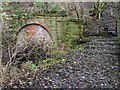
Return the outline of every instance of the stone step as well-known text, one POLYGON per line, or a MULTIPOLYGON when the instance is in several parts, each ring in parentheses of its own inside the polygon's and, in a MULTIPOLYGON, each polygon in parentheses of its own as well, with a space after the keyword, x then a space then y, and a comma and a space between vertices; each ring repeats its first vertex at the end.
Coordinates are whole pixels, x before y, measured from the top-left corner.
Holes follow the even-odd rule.
POLYGON ((108 17, 100 19, 104 22, 115 22, 115 19, 110 17, 108 17))
POLYGON ((104 22, 103 23, 103 27, 104 25, 104 24, 114 26, 116 25, 116 22, 112 21, 106 21, 104 22))
POLYGON ((113 40, 109 41, 111 40, 92 40, 91 43, 93 42, 94 43, 103 43, 107 44, 108 42, 108 44, 113 43, 118 43, 117 39, 116 41, 111 41, 113 40))
POLYGON ((103 46, 106 45, 120 45, 118 42, 89 42, 86 44, 93 45, 103 46))
POLYGON ((97 30, 94 30, 89 33, 89 36, 117 36, 117 35, 116 31, 114 27, 110 27, 109 26, 108 31, 100 30, 101 29, 97 30))
POLYGON ((108 39, 103 38, 99 39, 95 39, 95 41, 105 41, 103 42, 110 41, 108 42, 113 41, 118 41, 116 37, 114 38, 106 38, 108 39))
POLYGON ((96 43, 94 44, 98 43, 102 43, 105 44, 103 43, 108 44, 106 43, 111 44, 119 44, 120 45, 118 41, 116 40, 110 40, 112 41, 108 40, 93 40, 90 42, 88 43, 96 43))
POLYGON ((101 20, 101 21, 106 22, 112 22, 116 20, 112 17, 110 17, 106 15, 104 15, 101 20))
POLYGON ((89 48, 96 49, 96 48, 101 49, 109 49, 110 50, 111 49, 116 50, 120 50, 120 46, 116 45, 106 45, 102 46, 98 45, 100 46, 91 45, 87 45, 86 47, 85 45, 85 48, 89 48))
POLYGON ((102 50, 95 49, 91 50, 93 49, 86 49, 82 52, 88 54, 107 54, 120 55, 120 52, 119 52, 115 50, 113 51, 114 50, 110 51, 105 49, 106 50, 100 49, 102 50))
POLYGON ((116 51, 114 52, 118 51, 116 52, 120 51, 120 47, 115 48, 107 47, 104 46, 102 47, 97 48, 99 47, 86 47, 84 48, 93 50, 102 51, 110 51, 112 52, 116 51))

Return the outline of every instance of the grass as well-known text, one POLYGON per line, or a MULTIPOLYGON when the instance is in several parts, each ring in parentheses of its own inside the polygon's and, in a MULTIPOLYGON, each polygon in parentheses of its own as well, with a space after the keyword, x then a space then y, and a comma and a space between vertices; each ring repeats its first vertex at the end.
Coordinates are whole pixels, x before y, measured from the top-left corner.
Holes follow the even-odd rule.
POLYGON ((120 36, 118 36, 118 41, 120 44, 120 36))
POLYGON ((38 68, 43 69, 44 70, 49 68, 57 64, 66 62, 67 60, 63 58, 49 58, 45 60, 43 60, 43 61, 38 63, 38 68))
POLYGON ((57 57, 55 58, 48 58, 42 61, 39 61, 35 63, 33 63, 30 61, 28 61, 22 64, 22 69, 26 70, 24 71, 28 71, 41 70, 45 70, 57 64, 61 63, 65 63, 67 60, 65 58, 59 57, 60 58, 57 57))
POLYGON ((120 19, 117 19, 117 24, 118 36, 118 41, 120 44, 120 19))

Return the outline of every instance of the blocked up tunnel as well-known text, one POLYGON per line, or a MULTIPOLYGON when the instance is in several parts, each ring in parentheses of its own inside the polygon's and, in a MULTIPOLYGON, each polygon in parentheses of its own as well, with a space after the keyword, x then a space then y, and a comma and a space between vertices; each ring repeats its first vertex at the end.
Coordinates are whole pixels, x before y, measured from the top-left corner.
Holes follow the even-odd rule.
POLYGON ((39 60, 43 60, 49 56, 50 58, 52 47, 53 49, 53 42, 54 44, 52 36, 50 33, 50 31, 48 27, 47 26, 40 23, 31 23, 29 24, 24 25, 22 28, 21 27, 17 33, 17 38, 16 45, 18 53, 16 57, 17 57, 19 61, 23 61, 27 59, 28 60, 38 61, 39 60))
POLYGON ((30 44, 34 44, 32 45, 37 44, 41 44, 39 43, 48 44, 52 44, 53 40, 52 41, 52 37, 49 31, 48 30, 48 29, 41 25, 37 23, 31 23, 29 24, 28 24, 24 26, 18 31, 17 36, 17 45, 18 47, 22 47, 27 45, 30 44))

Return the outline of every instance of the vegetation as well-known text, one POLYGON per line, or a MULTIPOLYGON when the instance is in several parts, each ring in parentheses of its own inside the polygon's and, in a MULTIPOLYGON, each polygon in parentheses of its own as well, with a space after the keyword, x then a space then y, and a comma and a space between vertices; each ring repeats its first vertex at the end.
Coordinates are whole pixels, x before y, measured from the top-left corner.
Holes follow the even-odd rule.
MULTIPOLYGON (((2 46, 3 50, 2 54, 4 55, 2 58, 2 65, 3 69, 4 69, 2 73, 4 81, 5 82, 7 82, 7 77, 15 79, 19 78, 19 73, 25 74, 36 71, 37 70, 45 70, 57 64, 65 63, 68 61, 64 56, 76 50, 83 51, 85 47, 85 43, 90 41, 89 33, 91 29, 91 21, 90 23, 91 17, 95 19, 93 20, 101 19, 101 14, 104 10, 106 6, 106 2, 95 3, 94 6, 90 12, 86 10, 82 7, 82 3, 71 3, 73 2, 67 3, 62 3, 42 2, 24 2, 26 3, 20 2, 3 2, 3 4, 1 8, 0 6, 0 10, 2 10, 2 14, 1 15, 3 19, 5 24, 3 24, 3 29, 2 36, 3 34, 2 41, 2 46), (49 45, 46 45, 46 49, 43 49, 44 46, 43 43, 36 45, 34 44, 26 46, 23 48, 18 49, 16 43, 18 38, 17 33, 21 27, 25 25, 30 21, 34 21, 35 20, 43 20, 46 25, 48 25, 51 30, 50 33, 51 34, 54 41, 50 49, 49 50, 49 45), (90 16, 93 15, 94 17, 90 16)), ((118 18, 117 21, 117 26, 119 30, 118 33, 118 38, 120 42, 120 21, 118 18)))
MULTIPOLYGON (((117 27, 118 33, 117 31, 118 34, 118 39, 120 44, 120 18, 117 18, 117 27)), ((118 2, 118 13, 120 13, 120 2, 118 2)))
POLYGON ((120 42, 120 19, 118 17, 117 22, 117 28, 118 38, 119 44, 120 42))
POLYGON ((23 69, 27 70, 31 70, 39 68, 46 69, 44 68, 50 67, 57 63, 64 62, 66 62, 66 59, 63 58, 64 54, 65 54, 73 50, 80 49, 78 50, 83 50, 84 48, 81 41, 80 43, 78 42, 84 38, 83 32, 85 28, 86 22, 85 18, 83 18, 80 20, 78 20, 82 22, 81 23, 75 22, 71 22, 69 16, 67 16, 68 13, 62 5, 63 4, 57 3, 45 3, 41 2, 37 3, 38 2, 34 3, 7 2, 8 3, 3 3, 2 11, 3 10, 2 16, 8 27, 9 28, 4 28, 7 29, 3 31, 3 41, 2 41, 4 52, 3 50, 3 54, 7 54, 3 57, 3 61, 7 61, 6 67, 6 72, 11 66, 12 65, 16 65, 19 67, 17 64, 22 62, 22 65, 23 69), (54 52, 49 52, 51 51, 46 52, 44 52, 49 54, 44 54, 43 50, 41 55, 40 53, 41 47, 42 46, 36 47, 37 46, 29 47, 31 46, 25 47, 27 48, 22 51, 15 51, 16 49, 16 37, 18 30, 16 30, 20 27, 21 27, 27 23, 27 21, 32 20, 35 18, 40 19, 44 19, 45 22, 53 28, 53 31, 51 32, 55 33, 57 40, 57 50, 55 47, 54 52), (52 23, 56 23, 53 25, 52 27, 52 23), (41 7, 42 7, 42 9, 38 9, 41 7), (60 31, 57 29, 60 28, 60 31), (47 55, 50 54, 51 53, 51 55, 47 55), (28 6, 29 8, 26 7, 28 6), (39 56, 38 54, 39 52, 39 56))
POLYGON ((98 3, 94 3, 94 8, 91 12, 91 15, 94 16, 99 20, 101 19, 101 14, 105 8, 107 3, 105 2, 96 2, 98 3))
MULTIPOLYGON (((22 26, 26 24, 28 20, 36 18, 41 18, 45 19, 46 22, 51 21, 48 23, 53 23, 51 19, 55 17, 53 16, 56 15, 54 21, 56 18, 56 23, 53 27, 55 31, 57 36, 56 36, 59 42, 58 46, 61 46, 65 48, 64 51, 65 53, 68 49, 70 52, 70 49, 75 49, 82 48, 82 45, 81 45, 83 41, 81 40, 85 40, 86 36, 85 34, 88 33, 88 29, 87 27, 88 23, 87 19, 84 14, 81 13, 85 11, 79 6, 80 2, 79 4, 75 3, 69 3, 71 4, 65 6, 65 4, 63 5, 59 3, 40 2, 30 3, 10 2, 8 3, 3 3, 3 9, 4 11, 2 15, 4 19, 4 20, 8 22, 7 24, 9 28, 9 32, 11 35, 11 37, 9 36, 6 37, 6 31, 3 35, 4 39, 5 39, 4 41, 11 43, 9 44, 3 42, 3 44, 6 44, 8 48, 10 46, 8 45, 13 45, 16 41, 16 36, 17 28, 22 26), (73 13, 75 11, 75 15, 73 14, 72 17, 77 17, 77 22, 73 22, 69 20, 72 19, 68 16, 62 17, 61 18, 60 23, 63 23, 64 21, 64 25, 62 27, 60 32, 56 29, 61 27, 58 27, 57 19, 57 15, 61 14, 61 17, 62 15, 63 11, 65 15, 66 12, 66 15, 70 14, 69 10, 70 11, 71 9, 73 13), (59 35, 58 33, 62 34, 60 35, 62 36, 58 37, 59 35), (6 38, 11 38, 11 40, 10 40, 6 38), (25 8, 28 6, 29 6, 29 8, 25 8), (80 10, 81 8, 81 12, 79 12, 80 10), (44 16, 41 15, 45 14, 44 15, 44 16), (68 6, 70 7, 65 7, 68 6), (5 40, 7 39, 8 41, 5 40), (66 11, 67 10, 69 11, 66 11)), ((99 10, 99 13, 101 13, 103 9, 104 5, 104 3, 99 3, 99 5, 97 5, 94 7, 94 11, 97 12, 96 10, 99 10), (97 7, 98 6, 100 7, 97 7)), ((13 48, 12 53, 14 50, 13 48)))

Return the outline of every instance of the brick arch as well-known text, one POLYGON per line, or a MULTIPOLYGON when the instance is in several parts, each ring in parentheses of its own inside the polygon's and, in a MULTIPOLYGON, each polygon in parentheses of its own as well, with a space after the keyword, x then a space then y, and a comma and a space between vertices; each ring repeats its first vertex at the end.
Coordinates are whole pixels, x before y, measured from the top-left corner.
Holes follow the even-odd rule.
POLYGON ((46 26, 45 25, 42 21, 42 24, 41 22, 39 23, 32 23, 24 25, 22 28, 21 27, 17 33, 17 35, 18 35, 20 31, 24 28, 29 28, 27 29, 31 30, 29 34, 29 35, 33 35, 37 32, 34 30, 37 30, 37 26, 41 26, 43 29, 47 31, 47 32, 50 36, 52 38, 51 34, 50 33, 50 29, 46 26), (44 24, 44 25, 43 26, 43 24, 44 24))

